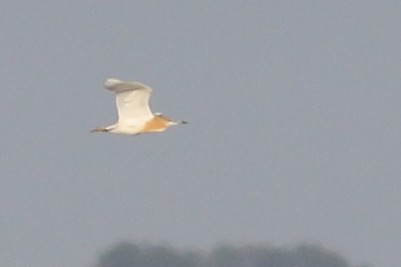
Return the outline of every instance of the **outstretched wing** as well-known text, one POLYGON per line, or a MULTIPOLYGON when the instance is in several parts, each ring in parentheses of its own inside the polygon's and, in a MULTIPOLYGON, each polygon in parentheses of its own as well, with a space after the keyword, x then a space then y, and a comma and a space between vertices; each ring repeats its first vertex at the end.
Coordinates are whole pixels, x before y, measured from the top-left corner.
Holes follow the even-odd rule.
POLYGON ((116 103, 118 114, 119 119, 119 123, 131 124, 131 123, 147 121, 153 117, 153 113, 151 111, 149 107, 149 100, 151 95, 152 89, 149 87, 139 82, 134 81, 130 82, 127 82, 115 79, 108 79, 105 83, 105 87, 110 90, 116 93, 116 103))

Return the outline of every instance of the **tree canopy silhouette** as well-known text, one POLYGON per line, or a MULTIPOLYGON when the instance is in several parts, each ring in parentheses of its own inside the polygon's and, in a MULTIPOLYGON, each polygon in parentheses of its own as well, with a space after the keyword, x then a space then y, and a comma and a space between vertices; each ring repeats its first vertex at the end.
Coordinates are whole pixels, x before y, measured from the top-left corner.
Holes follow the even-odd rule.
POLYGON ((242 246, 224 245, 219 246, 207 252, 191 250, 181 250, 168 246, 159 245, 145 246, 141 246, 133 243, 123 242, 115 246, 101 254, 95 267, 351 267, 346 260, 336 253, 328 250, 318 245, 308 244, 304 244, 291 248, 280 248, 261 245, 246 245, 242 246))

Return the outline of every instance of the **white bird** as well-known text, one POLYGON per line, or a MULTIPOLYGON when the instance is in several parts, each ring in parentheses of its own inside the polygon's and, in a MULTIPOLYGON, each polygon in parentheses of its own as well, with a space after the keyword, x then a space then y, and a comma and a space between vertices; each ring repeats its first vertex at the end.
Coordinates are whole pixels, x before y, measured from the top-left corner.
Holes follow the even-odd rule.
POLYGON ((169 126, 188 123, 186 122, 173 120, 159 113, 153 113, 149 106, 149 100, 151 95, 152 89, 148 86, 136 81, 124 81, 116 79, 107 79, 104 86, 109 90, 115 92, 116 96, 116 103, 118 115, 118 120, 115 124, 105 127, 97 127, 90 132, 107 132, 119 134, 135 135, 138 134, 152 132, 161 132, 166 130, 169 126))

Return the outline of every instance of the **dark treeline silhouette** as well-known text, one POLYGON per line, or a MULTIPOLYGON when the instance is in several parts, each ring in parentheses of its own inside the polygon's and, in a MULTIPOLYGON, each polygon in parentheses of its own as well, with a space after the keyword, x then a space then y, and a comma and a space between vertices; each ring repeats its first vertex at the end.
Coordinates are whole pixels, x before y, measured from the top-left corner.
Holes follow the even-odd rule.
POLYGON ((336 253, 317 245, 305 244, 289 249, 265 246, 252 246, 254 245, 240 246, 223 245, 206 252, 191 250, 181 250, 168 246, 157 245, 147 246, 141 246, 133 243, 125 242, 116 245, 101 255, 95 267, 351 267, 347 261, 336 253))

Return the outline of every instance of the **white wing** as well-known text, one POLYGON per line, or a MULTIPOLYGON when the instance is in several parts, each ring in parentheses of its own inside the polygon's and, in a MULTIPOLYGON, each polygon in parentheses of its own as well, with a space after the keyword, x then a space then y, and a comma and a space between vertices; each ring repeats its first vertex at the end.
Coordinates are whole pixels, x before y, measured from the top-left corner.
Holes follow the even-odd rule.
POLYGON ((146 121, 150 119, 154 116, 149 107, 149 100, 151 95, 152 89, 149 87, 139 82, 134 81, 132 82, 127 82, 115 79, 108 79, 105 83, 105 87, 110 90, 116 93, 116 102, 119 120, 119 123, 124 123, 129 124, 137 122, 141 122, 146 121))

